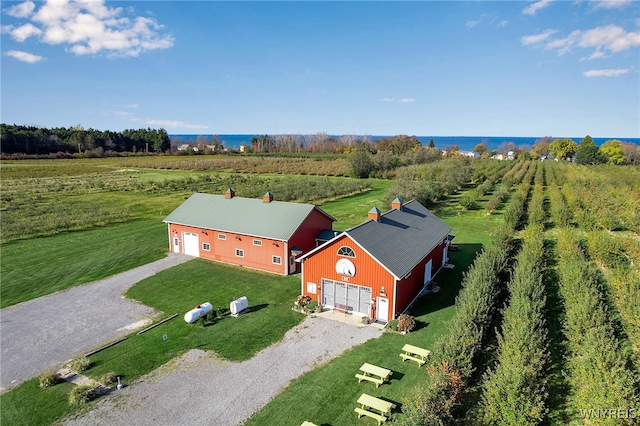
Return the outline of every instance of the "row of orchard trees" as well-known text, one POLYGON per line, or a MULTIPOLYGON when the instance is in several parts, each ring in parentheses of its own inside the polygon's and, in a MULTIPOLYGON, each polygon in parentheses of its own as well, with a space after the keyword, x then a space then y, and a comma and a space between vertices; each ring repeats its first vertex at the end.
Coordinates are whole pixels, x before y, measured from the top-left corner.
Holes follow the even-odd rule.
POLYGON ((433 355, 434 364, 428 368, 429 376, 426 381, 415 389, 410 397, 403 399, 403 416, 398 419, 400 423, 409 426, 454 424, 464 418, 478 378, 478 365, 482 364, 481 359, 485 356, 499 311, 500 300, 504 300, 509 272, 509 261, 514 249, 514 233, 524 214, 524 202, 527 198, 535 168, 528 165, 518 166, 520 170, 525 170, 522 183, 516 188, 517 197, 512 197, 506 208, 513 210, 513 220, 506 223, 494 236, 492 243, 479 254, 463 278, 463 287, 456 300, 456 313, 448 324, 449 332, 439 339, 434 346, 433 355))
POLYGON ((60 152, 65 153, 75 153, 92 152, 101 156, 106 152, 164 152, 170 148, 170 139, 165 129, 130 129, 119 132, 85 129, 80 125, 67 128, 62 127, 49 129, 40 127, 0 124, 1 154, 12 154, 43 155, 60 152))

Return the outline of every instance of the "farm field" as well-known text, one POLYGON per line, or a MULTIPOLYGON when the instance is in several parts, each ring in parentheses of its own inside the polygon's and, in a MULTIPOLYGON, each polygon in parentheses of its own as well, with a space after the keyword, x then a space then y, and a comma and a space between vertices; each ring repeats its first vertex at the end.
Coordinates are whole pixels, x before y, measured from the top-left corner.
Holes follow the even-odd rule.
MULTIPOLYGON (((294 381, 285 391, 249 420, 248 425, 299 424, 306 419, 318 424, 374 424, 370 419, 356 419, 355 402, 362 392, 395 402, 394 421, 400 424, 427 424, 424 407, 436 407, 443 422, 493 424, 497 423, 530 424, 634 424, 632 418, 594 418, 590 411, 612 406, 636 414, 640 403, 640 174, 639 168, 608 166, 581 166, 552 162, 475 160, 465 185, 430 200, 428 207, 453 229, 458 250, 450 253, 455 270, 443 270, 434 278, 441 291, 424 297, 411 309, 418 327, 405 336, 389 331, 294 381), (376 389, 369 383, 358 383, 353 375, 364 361, 394 370, 391 382, 376 389), (430 370, 398 357, 404 342, 432 350, 430 370), (506 401, 527 401, 510 406, 506 401)), ((404 187, 391 180, 360 180, 321 176, 280 175, 276 169, 264 174, 233 174, 230 169, 197 169, 187 156, 181 170, 172 161, 144 157, 89 160, 64 165, 51 161, 2 163, 2 307, 118 272, 157 259, 167 251, 166 227, 160 220, 193 191, 220 193, 231 185, 240 196, 259 196, 268 190, 296 201, 316 203, 339 220, 334 225, 339 231, 361 223, 374 205, 385 211, 392 192, 404 187), (91 218, 86 224, 41 233, 36 229, 22 233, 19 222, 4 219, 13 212, 59 223, 65 212, 91 218), (38 178, 23 178, 31 163, 38 178)), ((215 306, 222 306, 241 289, 228 288, 227 282, 237 282, 262 308, 238 330, 225 316, 213 325, 186 330, 174 321, 92 357, 95 362, 88 374, 96 378, 110 370, 133 380, 193 346, 211 350, 230 360, 242 360, 277 340, 302 317, 289 309, 299 290, 299 277, 274 277, 195 259, 133 286, 128 295, 169 315, 209 298, 215 306), (238 348, 227 336, 243 333, 246 346, 238 348), (165 347, 158 337, 164 333, 177 337, 165 347), (274 333, 263 334, 260 323, 270 323, 274 333), (267 286, 279 289, 271 297, 262 291, 267 286), (207 296, 213 287, 217 298, 207 296)), ((67 387, 38 390, 36 378, 2 395, 2 424, 48 424, 72 411, 66 402, 67 387), (30 414, 28 423, 15 422, 33 402, 58 400, 40 414, 30 414)), ((437 166, 428 165, 413 174, 412 192, 421 186, 439 189, 437 166)))

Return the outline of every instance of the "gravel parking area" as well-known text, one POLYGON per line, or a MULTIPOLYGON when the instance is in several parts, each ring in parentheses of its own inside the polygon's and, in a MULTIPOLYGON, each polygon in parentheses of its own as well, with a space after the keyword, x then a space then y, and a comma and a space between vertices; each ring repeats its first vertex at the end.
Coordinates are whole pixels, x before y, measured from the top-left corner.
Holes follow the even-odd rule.
POLYGON ((131 329, 139 327, 155 315, 155 311, 151 308, 135 302, 122 296, 123 292, 138 282, 163 270, 192 259, 187 256, 172 253, 165 258, 96 282, 72 288, 0 310, 0 339, 1 352, 0 375, 0 390, 5 391, 49 369, 58 369, 65 362, 103 344, 130 333, 131 329))
POLYGON ((290 381, 339 355, 347 349, 381 335, 381 330, 370 326, 361 327, 317 317, 308 317, 298 326, 290 330, 283 340, 265 349, 249 360, 239 363, 220 360, 201 350, 192 350, 172 361, 127 387, 103 398, 93 410, 78 418, 66 420, 65 425, 110 425, 115 424, 138 425, 205 425, 228 426, 241 424, 289 385, 290 381))

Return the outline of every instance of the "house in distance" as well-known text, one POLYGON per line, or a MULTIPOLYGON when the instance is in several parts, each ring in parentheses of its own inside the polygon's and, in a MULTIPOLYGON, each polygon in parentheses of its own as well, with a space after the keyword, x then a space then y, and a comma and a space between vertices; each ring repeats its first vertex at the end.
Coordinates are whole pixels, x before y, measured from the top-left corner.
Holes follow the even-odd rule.
POLYGON ((222 195, 195 193, 164 219, 168 225, 169 245, 170 251, 283 275, 289 275, 297 272, 296 257, 311 250, 321 243, 333 237, 332 225, 335 219, 315 205, 276 201, 271 193, 267 192, 261 199, 237 197, 231 188, 222 195))
POLYGON ((329 308, 339 307, 349 312, 384 322, 395 318, 410 306, 448 259, 448 252, 451 228, 418 202, 414 200, 404 203, 397 197, 392 203, 392 209, 383 214, 375 207, 369 212, 367 221, 342 233, 297 259, 302 263, 302 294, 329 308))

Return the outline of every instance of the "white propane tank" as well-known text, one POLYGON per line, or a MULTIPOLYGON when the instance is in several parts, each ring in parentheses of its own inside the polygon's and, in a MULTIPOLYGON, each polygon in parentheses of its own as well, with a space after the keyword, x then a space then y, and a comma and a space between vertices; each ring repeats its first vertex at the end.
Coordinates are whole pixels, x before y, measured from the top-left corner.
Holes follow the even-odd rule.
POLYGON ((248 302, 247 297, 242 297, 232 301, 230 304, 230 311, 231 315, 236 315, 244 310, 248 308, 248 302))
POLYGON ((200 318, 203 317, 208 313, 212 311, 213 307, 209 301, 200 305, 198 305, 193 309, 188 312, 184 315, 184 320, 188 323, 192 323, 196 321, 200 318))

